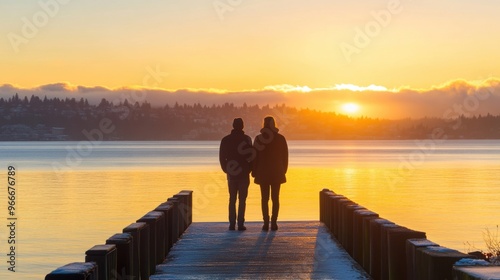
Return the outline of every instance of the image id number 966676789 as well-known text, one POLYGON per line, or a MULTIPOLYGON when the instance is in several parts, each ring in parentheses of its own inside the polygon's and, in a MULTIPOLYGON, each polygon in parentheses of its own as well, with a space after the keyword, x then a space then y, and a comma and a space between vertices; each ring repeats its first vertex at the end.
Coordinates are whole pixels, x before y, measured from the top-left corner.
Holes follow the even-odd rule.
POLYGON ((12 272, 16 272, 16 239, 17 225, 16 206, 16 202, 17 197, 16 192, 16 168, 10 164, 7 169, 7 208, 8 214, 7 218, 8 238, 7 237, 8 248, 7 261, 8 265, 7 269, 12 272))

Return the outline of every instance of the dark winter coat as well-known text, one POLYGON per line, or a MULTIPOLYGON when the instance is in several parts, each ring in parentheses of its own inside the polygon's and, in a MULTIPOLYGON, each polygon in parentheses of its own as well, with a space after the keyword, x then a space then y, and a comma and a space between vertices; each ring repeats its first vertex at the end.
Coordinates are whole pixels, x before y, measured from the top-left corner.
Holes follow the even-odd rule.
POLYGON ((251 160, 253 159, 254 155, 251 138, 245 134, 242 130, 237 130, 233 129, 230 134, 224 137, 221 142, 219 152, 219 161, 222 169, 227 175, 227 180, 238 180, 249 179, 249 174, 251 171, 251 160))
POLYGON ((255 177, 254 183, 259 184, 267 185, 270 184, 281 184, 286 182, 286 174, 288 166, 288 148, 286 140, 284 136, 278 133, 277 129, 263 128, 260 134, 255 138, 253 146, 256 152, 256 157, 253 163, 252 177, 255 177))

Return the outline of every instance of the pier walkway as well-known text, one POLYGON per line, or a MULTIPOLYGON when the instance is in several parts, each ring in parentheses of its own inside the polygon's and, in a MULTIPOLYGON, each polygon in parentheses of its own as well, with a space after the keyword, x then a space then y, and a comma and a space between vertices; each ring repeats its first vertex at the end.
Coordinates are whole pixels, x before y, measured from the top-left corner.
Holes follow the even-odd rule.
POLYGON ((332 239, 328 229, 319 222, 306 221, 308 222, 280 222, 278 231, 261 232, 261 222, 246 223, 247 231, 228 231, 228 223, 193 223, 186 231, 183 236, 172 249, 163 264, 157 266, 156 273, 150 279, 269 279, 371 279, 360 266, 351 258, 341 246, 332 239))

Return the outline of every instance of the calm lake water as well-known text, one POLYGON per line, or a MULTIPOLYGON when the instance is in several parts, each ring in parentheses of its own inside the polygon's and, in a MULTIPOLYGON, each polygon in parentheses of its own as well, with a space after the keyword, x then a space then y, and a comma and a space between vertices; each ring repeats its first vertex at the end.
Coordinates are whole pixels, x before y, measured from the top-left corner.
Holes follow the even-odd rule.
MULTIPOLYGON (((193 142, 104 142, 94 146, 84 142, 0 142, 0 180, 5 183, 9 164, 17 168, 17 252, 16 274, 7 271, 8 233, 4 225, 0 231, 0 279, 41 279, 52 270, 69 262, 84 261, 84 252, 95 244, 100 244, 179 191, 185 189, 194 190, 194 221, 226 221, 228 196, 226 179, 218 164, 218 141, 193 142)), ((318 192, 325 187, 331 189, 378 213, 383 217, 403 226, 426 232, 429 239, 443 246, 466 252, 471 245, 484 250, 483 232, 487 228, 494 230, 500 221, 500 141, 494 140, 475 141, 463 140, 438 143, 419 141, 289 141, 290 163, 288 182, 282 186, 280 220, 318 220, 318 192)), ((261 221, 259 186, 251 183, 247 204, 247 221, 261 221)), ((7 191, 0 198, 0 219, 7 225, 7 191)))

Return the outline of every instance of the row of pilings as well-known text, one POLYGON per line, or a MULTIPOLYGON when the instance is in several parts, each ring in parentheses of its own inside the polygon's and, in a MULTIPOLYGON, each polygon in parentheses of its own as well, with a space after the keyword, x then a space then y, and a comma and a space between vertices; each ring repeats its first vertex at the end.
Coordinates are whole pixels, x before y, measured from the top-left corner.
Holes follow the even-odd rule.
POLYGON ((70 263, 59 268, 46 275, 45 280, 63 280, 76 279, 80 280, 147 279, 155 273, 156 265, 163 262, 172 247, 192 222, 192 210, 193 192, 184 190, 159 205, 154 209, 123 229, 121 233, 117 233, 109 237, 104 244, 97 244, 85 252, 85 262, 78 262, 70 263))
POLYGON ((320 191, 320 221, 324 223, 334 237, 359 265, 375 280, 397 280, 406 279, 411 280, 476 279, 500 279, 500 267, 495 267, 483 260, 475 260, 475 256, 440 246, 426 238, 426 233, 401 226, 381 217, 376 213, 367 209, 344 196, 327 189, 320 191), (492 272, 496 278, 489 278, 492 272))

